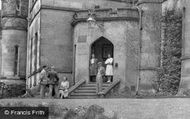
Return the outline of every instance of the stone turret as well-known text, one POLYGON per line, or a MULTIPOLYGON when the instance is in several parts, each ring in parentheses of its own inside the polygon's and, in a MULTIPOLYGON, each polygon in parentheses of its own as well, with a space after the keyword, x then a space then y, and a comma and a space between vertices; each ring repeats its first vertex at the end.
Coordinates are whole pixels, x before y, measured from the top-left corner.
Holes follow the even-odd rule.
POLYGON ((25 77, 26 65, 26 51, 27 31, 27 16, 28 0, 2 0, 2 58, 1 75, 8 78, 11 77, 19 77, 23 78, 25 77))
MULTIPOLYGON (((161 15, 161 12, 162 0, 139 0, 138 3, 139 8, 142 10, 142 24, 141 39, 140 43, 141 55, 140 76, 141 78, 140 83, 139 90, 142 90, 147 91, 147 90, 151 91, 151 89, 154 89, 155 80, 156 82, 159 78, 158 73, 159 68, 160 70, 160 52, 161 32, 161 26, 160 28, 161 23, 160 19, 161 15)), ((153 92, 155 91, 153 90, 152 90, 153 92)))
POLYGON ((4 90, 3 95, 5 97, 15 97, 21 95, 25 92, 25 86, 26 88, 25 80, 21 80, 21 79, 25 79, 25 75, 26 66, 25 68, 26 62, 26 55, 27 27, 27 14, 28 0, 2 0, 2 15, 1 20, 2 26, 2 30, 1 51, 1 56, 2 54, 0 66, 1 70, 1 77, 0 82, 4 82, 9 87, 4 90))

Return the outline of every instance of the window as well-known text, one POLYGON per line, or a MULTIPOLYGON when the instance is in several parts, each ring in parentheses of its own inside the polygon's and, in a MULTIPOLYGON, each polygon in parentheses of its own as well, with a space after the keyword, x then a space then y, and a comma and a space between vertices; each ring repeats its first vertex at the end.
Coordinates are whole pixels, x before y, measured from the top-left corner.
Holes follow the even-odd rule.
MULTIPOLYGON (((34 47, 33 45, 34 49, 34 52, 33 50, 34 54, 33 56, 34 60, 33 64, 34 68, 35 73, 37 70, 37 58, 38 60, 37 54, 38 52, 37 47, 38 43, 37 45, 38 41, 38 33, 35 33, 34 45, 33 43, 34 47)), ((34 76, 34 81, 33 86, 36 86, 37 82, 37 75, 34 76)))
POLYGON ((19 15, 21 14, 21 0, 16 0, 16 14, 19 15))
POLYGON ((14 71, 14 75, 18 75, 19 70, 18 72, 19 68, 19 46, 17 45, 16 44, 14 50, 15 48, 15 58, 14 71))
POLYGON ((30 43, 31 44, 30 47, 30 74, 32 74, 33 73, 32 68, 32 61, 33 49, 33 38, 31 38, 30 43))
POLYGON ((38 44, 37 45, 38 41, 38 33, 35 33, 35 39, 34 43, 35 43, 34 56, 35 60, 34 61, 34 70, 37 70, 37 50, 38 52, 37 48, 38 44))

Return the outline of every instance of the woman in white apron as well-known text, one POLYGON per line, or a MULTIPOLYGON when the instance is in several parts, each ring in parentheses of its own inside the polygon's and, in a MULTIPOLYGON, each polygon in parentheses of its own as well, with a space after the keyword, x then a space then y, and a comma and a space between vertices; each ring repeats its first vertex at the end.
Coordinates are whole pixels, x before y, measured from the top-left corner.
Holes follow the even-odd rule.
POLYGON ((107 81, 107 82, 111 82, 111 80, 113 76, 113 59, 109 53, 108 56, 108 57, 106 61, 105 60, 106 68, 106 73, 105 74, 108 80, 107 81))

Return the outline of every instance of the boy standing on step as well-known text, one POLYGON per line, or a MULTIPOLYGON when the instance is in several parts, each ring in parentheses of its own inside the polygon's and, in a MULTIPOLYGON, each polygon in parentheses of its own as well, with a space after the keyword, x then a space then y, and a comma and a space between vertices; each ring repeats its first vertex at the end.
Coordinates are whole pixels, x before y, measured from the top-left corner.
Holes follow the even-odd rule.
POLYGON ((105 74, 105 69, 102 65, 102 62, 99 62, 98 65, 98 72, 96 78, 97 89, 96 92, 98 94, 102 93, 102 90, 103 78, 105 74))

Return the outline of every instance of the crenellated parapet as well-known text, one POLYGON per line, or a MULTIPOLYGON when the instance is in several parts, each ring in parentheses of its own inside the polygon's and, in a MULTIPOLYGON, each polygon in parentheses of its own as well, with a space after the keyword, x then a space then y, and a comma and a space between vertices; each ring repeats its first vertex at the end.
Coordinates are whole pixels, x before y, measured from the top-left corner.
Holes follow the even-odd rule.
POLYGON ((2 0, 2 17, 12 16, 17 17, 15 16, 20 17, 26 18, 28 13, 28 0, 2 0))
POLYGON ((26 17, 27 19, 28 7, 28 0, 2 0, 2 28, 5 29, 9 29, 26 30, 27 28, 27 21, 26 17))

